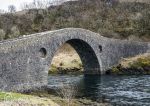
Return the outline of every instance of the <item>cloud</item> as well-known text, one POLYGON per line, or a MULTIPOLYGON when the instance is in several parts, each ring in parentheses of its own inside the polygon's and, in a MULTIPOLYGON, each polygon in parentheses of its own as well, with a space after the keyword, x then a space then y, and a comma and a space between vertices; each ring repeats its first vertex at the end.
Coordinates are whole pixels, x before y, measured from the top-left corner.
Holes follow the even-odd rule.
POLYGON ((0 3, 0 9, 2 9, 6 11, 8 10, 8 6, 11 5, 17 6, 15 7, 17 8, 15 9, 20 10, 20 5, 25 2, 29 3, 33 1, 34 0, 1 0, 0 3))
MULTIPOLYGON (((0 9, 7 11, 8 9, 9 4, 10 5, 14 5, 16 7, 17 11, 21 10, 21 5, 24 3, 30 3, 34 1, 32 0, 2 0, 4 1, 1 0, 0 3, 0 9)), ((44 1, 42 2, 47 1, 51 2, 58 1, 60 2, 58 3, 62 3, 66 1, 76 1, 74 0, 41 0, 39 1, 44 1)))

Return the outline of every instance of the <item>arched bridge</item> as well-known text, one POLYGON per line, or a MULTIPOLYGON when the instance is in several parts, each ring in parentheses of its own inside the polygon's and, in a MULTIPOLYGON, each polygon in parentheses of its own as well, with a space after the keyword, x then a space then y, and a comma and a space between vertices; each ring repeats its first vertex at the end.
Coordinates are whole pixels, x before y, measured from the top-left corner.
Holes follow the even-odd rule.
POLYGON ((103 37, 96 33, 87 30, 76 28, 65 28, 67 29, 63 29, 54 31, 40 33, 29 35, 19 38, 0 42, 0 89, 7 90, 7 91, 12 90, 25 90, 34 88, 39 87, 46 86, 47 84, 48 71, 50 67, 52 59, 54 56, 56 52, 64 43, 68 43, 69 44, 76 50, 80 57, 85 71, 85 74, 104 74, 106 70, 117 64, 120 59, 124 57, 132 56, 143 53, 149 52, 150 45, 147 43, 137 42, 125 41, 107 38, 103 37))

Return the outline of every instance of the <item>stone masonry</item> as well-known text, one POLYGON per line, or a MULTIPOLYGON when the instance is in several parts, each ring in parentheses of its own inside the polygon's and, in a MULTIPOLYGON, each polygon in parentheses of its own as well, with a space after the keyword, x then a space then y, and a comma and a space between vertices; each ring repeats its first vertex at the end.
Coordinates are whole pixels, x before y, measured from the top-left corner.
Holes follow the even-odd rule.
POLYGON ((0 44, 0 89, 8 91, 18 91, 39 88, 47 85, 48 71, 50 67, 52 59, 59 48, 65 43, 69 44, 76 50, 80 57, 86 74, 104 74, 106 70, 117 64, 121 58, 138 55, 139 54, 149 52, 150 44, 148 43, 137 42, 133 42, 125 40, 119 40, 102 37, 102 36, 98 34, 84 29, 76 28, 67 28, 64 29, 53 31, 44 32, 30 35, 26 35, 26 36, 10 40, 1 41, 0 44))

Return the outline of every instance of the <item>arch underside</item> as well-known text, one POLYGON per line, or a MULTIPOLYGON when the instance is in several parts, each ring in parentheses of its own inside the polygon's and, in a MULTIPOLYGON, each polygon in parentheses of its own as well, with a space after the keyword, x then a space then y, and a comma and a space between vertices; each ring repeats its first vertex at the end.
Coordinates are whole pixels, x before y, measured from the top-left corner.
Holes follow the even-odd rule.
POLYGON ((82 40, 78 39, 70 39, 72 40, 68 40, 66 43, 70 44, 76 51, 78 54, 82 62, 83 66, 83 67, 85 74, 101 74, 100 71, 100 66, 96 55, 93 49, 89 44, 82 40))

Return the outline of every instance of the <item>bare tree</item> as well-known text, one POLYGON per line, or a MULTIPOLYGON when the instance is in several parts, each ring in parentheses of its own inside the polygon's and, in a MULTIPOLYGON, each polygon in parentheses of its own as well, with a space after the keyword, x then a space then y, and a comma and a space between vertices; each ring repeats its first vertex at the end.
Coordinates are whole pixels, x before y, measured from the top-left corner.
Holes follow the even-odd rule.
POLYGON ((39 0, 35 0, 31 3, 24 3, 21 5, 21 9, 24 10, 25 10, 28 9, 26 10, 33 9, 44 9, 48 8, 51 2, 48 0, 42 0, 44 1, 39 0))
POLYGON ((22 5, 21 3, 21 8, 22 10, 26 10, 30 9, 30 8, 29 4, 25 3, 23 3, 22 5))
POLYGON ((8 10, 11 14, 12 13, 16 12, 16 7, 14 5, 10 5, 8 6, 8 10))

